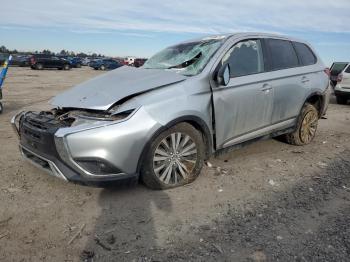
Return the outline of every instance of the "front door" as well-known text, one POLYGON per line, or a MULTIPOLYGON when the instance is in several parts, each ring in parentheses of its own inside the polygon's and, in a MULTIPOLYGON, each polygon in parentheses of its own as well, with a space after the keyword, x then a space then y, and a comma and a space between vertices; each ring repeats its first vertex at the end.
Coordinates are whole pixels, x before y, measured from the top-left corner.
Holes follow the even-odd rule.
POLYGON ((216 144, 218 149, 222 148, 251 139, 254 134, 258 134, 260 129, 270 126, 273 108, 274 91, 268 78, 268 73, 264 73, 264 58, 261 40, 245 40, 236 44, 226 53, 222 59, 221 64, 228 64, 230 69, 230 80, 227 86, 219 86, 213 89, 213 95, 216 135, 216 144))

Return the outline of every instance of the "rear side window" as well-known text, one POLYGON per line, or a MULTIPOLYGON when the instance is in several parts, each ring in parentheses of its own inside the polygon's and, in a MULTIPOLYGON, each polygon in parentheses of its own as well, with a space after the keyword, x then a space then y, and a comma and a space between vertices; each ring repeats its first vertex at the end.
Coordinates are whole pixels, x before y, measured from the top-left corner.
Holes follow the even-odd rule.
POLYGON ((290 68, 297 67, 299 64, 298 58, 294 48, 291 42, 290 41, 273 39, 267 39, 267 43, 269 47, 271 55, 272 70, 277 70, 290 68))
POLYGON ((309 47, 306 45, 302 43, 294 42, 295 49, 301 62, 301 63, 303 66, 312 65, 316 63, 316 57, 309 47))

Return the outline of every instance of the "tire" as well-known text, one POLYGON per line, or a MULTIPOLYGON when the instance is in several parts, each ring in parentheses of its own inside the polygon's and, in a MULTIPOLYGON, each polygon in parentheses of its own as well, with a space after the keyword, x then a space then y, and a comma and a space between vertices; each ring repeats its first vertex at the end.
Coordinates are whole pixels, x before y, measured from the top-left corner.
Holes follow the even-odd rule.
POLYGON ((43 68, 43 64, 39 63, 38 62, 35 66, 35 69, 39 70, 43 70, 44 66, 43 68))
POLYGON ((81 64, 77 63, 79 64, 76 64, 76 68, 81 68, 81 64))
POLYGON ((63 66, 63 70, 70 70, 70 65, 68 64, 64 64, 63 66))
POLYGON ((106 70, 106 67, 103 65, 101 65, 100 68, 100 70, 106 70))
POLYGON ((347 97, 340 96, 336 96, 336 100, 338 104, 345 105, 347 104, 347 99, 348 101, 347 97))
POLYGON ((181 186, 193 182, 198 176, 202 168, 205 157, 205 149, 202 134, 192 126, 186 123, 180 123, 164 131, 155 137, 145 151, 141 168, 141 178, 145 185, 152 189, 166 189, 181 186), (177 146, 177 151, 173 150, 173 145, 177 146))
POLYGON ((296 130, 293 132, 285 135, 285 139, 287 143, 294 145, 300 146, 305 145, 311 143, 314 138, 316 134, 318 124, 319 114, 319 113, 313 104, 306 103, 303 107, 299 116, 297 122, 296 130))
POLYGON ((2 114, 3 110, 3 105, 0 101, 0 114, 2 114))

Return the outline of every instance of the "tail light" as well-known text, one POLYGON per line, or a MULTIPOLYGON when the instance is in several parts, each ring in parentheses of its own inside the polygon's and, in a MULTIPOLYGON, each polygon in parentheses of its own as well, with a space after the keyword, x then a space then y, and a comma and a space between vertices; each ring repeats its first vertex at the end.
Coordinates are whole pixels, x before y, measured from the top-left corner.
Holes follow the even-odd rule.
POLYGON ((324 69, 324 71, 328 76, 330 79, 331 73, 331 72, 329 68, 325 68, 327 69, 324 69))
POLYGON ((33 64, 35 63, 35 58, 33 57, 32 56, 30 60, 32 65, 33 64))
POLYGON ((337 78, 337 82, 340 83, 343 79, 343 74, 339 74, 337 78))

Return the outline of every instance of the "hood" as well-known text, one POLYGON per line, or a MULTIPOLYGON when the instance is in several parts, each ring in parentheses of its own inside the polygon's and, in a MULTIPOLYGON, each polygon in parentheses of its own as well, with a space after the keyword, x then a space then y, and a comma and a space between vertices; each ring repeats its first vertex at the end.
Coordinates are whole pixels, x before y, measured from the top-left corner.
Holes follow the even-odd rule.
POLYGON ((63 108, 76 108, 98 110, 107 110, 114 104, 122 99, 175 83, 185 80, 186 77, 171 71, 160 70, 156 69, 146 69, 124 66, 119 68, 85 82, 74 87, 56 96, 50 100, 50 104, 56 107, 63 108))

